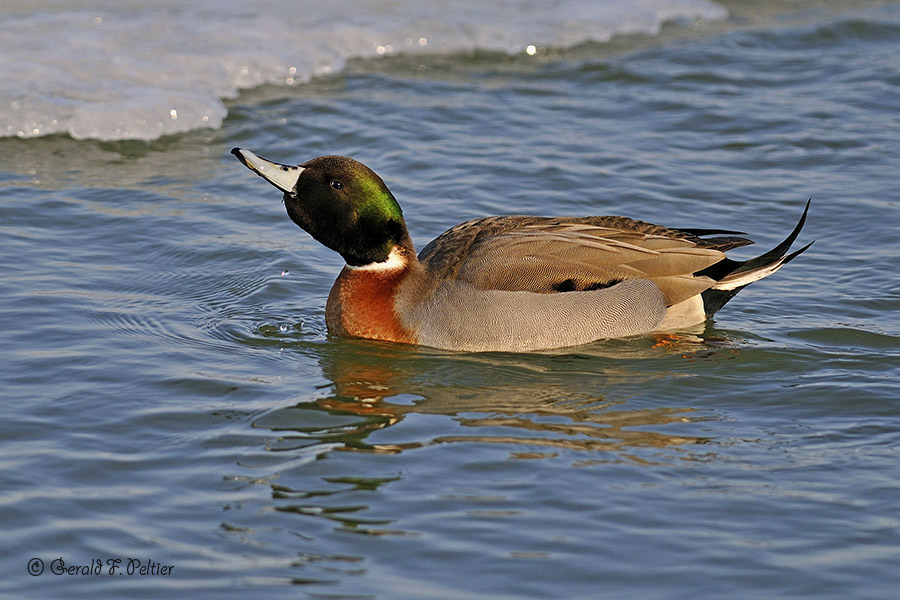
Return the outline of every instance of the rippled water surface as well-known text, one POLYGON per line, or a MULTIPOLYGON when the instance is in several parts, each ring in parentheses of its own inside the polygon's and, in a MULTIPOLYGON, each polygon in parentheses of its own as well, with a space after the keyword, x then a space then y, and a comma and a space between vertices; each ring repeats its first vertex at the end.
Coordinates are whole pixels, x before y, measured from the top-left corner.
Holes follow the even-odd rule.
POLYGON ((723 3, 731 16, 720 22, 669 24, 658 34, 509 55, 490 51, 406 55, 351 61, 344 71, 295 87, 257 87, 230 101, 224 126, 146 141, 76 141, 67 136, 0 138, 0 338, 3 350, 0 494, 2 594, 9 597, 404 598, 887 598, 895 596, 900 562, 900 248, 900 4, 809 4, 770 14, 742 3, 723 3), (535 354, 456 354, 389 344, 328 338, 324 323, 324 300, 342 261, 290 223, 275 191, 238 164, 227 151, 243 146, 286 163, 328 153, 351 154, 379 172, 400 202, 418 249, 451 225, 483 214, 623 214, 671 226, 736 228, 748 232, 759 245, 735 251, 740 258, 781 241, 813 197, 804 239, 814 247, 774 276, 743 291, 704 328, 677 339, 638 338, 535 354), (53 575, 50 563, 61 557, 68 566, 131 557, 172 567, 168 575, 53 575), (28 575, 32 558, 44 561, 43 575, 28 575))

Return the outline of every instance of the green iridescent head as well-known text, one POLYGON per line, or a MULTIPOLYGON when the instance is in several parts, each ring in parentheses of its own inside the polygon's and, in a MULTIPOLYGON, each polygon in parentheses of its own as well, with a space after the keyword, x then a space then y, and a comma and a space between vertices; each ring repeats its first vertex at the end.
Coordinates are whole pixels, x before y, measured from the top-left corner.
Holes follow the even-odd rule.
POLYGON ((338 252, 350 266, 359 266, 386 261, 392 249, 397 246, 412 247, 399 204, 378 175, 357 160, 341 156, 323 156, 294 167, 271 162, 245 150, 236 148, 231 151, 245 165, 284 192, 284 201, 290 218, 322 244, 338 252))

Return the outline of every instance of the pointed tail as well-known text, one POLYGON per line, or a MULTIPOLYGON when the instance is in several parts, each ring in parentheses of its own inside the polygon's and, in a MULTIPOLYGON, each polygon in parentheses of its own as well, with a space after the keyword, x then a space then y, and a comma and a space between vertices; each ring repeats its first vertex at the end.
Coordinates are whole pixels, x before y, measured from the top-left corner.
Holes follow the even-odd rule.
POLYGON ((813 242, 789 254, 790 247, 798 236, 805 223, 811 200, 807 201, 803 214, 794 229, 785 240, 769 251, 757 257, 742 262, 726 259, 699 272, 695 275, 705 275, 717 280, 715 284, 701 294, 707 318, 712 316, 744 287, 772 274, 809 248, 813 242))

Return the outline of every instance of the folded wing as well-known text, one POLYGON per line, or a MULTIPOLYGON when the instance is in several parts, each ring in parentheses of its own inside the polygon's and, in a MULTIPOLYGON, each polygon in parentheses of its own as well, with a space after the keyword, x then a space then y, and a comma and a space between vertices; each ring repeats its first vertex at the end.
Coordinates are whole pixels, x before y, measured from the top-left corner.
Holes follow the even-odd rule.
POLYGON ((448 231, 423 249, 419 257, 430 274, 442 279, 454 279, 484 290, 526 291, 547 294, 594 290, 610 287, 627 280, 642 279, 653 281, 662 292, 669 306, 701 293, 715 284, 712 278, 694 274, 724 260, 724 250, 753 242, 744 238, 729 236, 703 240, 700 235, 736 233, 713 230, 680 231, 622 217, 555 218, 527 217, 489 217, 464 223, 448 231))

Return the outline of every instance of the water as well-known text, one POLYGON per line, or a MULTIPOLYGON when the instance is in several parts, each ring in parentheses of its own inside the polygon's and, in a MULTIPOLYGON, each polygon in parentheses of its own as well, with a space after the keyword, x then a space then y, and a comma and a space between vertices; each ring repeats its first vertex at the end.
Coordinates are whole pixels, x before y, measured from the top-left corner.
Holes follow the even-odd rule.
MULTIPOLYGON (((275 598, 890 598, 900 580, 900 440, 897 222, 900 152, 900 4, 800 2, 767 11, 743 2, 659 4, 637 34, 571 40, 563 24, 516 38, 539 19, 510 13, 505 45, 490 45, 477 35, 433 51, 357 51, 329 40, 329 23, 309 34, 342 57, 331 72, 293 85, 223 83, 221 95, 198 75, 223 45, 214 36, 196 40, 197 62, 181 66, 203 95, 221 104, 221 119, 157 135, 113 131, 133 96, 101 98, 105 90, 128 87, 94 63, 82 73, 50 47, 30 47, 32 64, 60 62, 75 77, 103 81, 74 99, 53 78, 17 84, 49 120, 108 101, 93 125, 107 134, 81 135, 70 122, 57 131, 0 137, 0 185, 2 390, 0 595, 12 598, 126 597, 275 598), (288 163, 331 152, 352 155, 379 171, 400 201, 417 248, 462 219, 497 213, 622 214, 670 225, 738 228, 759 242, 735 254, 746 257, 781 240, 814 197, 803 240, 818 240, 808 252, 774 276, 745 290, 700 331, 669 344, 645 337, 535 354, 461 354, 326 337, 323 304, 342 261, 289 223, 277 193, 227 154, 236 145, 288 163), (172 568, 169 574, 109 575, 106 560, 132 558, 172 568), (53 559, 72 565, 104 564, 102 575, 53 575, 53 559), (44 561, 43 575, 27 574, 32 557, 44 561)), ((5 7, 10 15, 55 28, 67 2, 5 7)), ((125 3, 143 28, 169 28, 172 17, 125 3)), ((354 19, 378 33, 394 23, 386 6, 354 19)), ((448 32, 497 23, 457 12, 448 32)), ((598 11, 594 31, 629 32, 598 11)), ((226 32, 239 7, 202 27, 226 32)), ((18 56, 3 19, 4 65, 18 56)), ((395 27, 438 21, 426 8, 395 27)), ((103 24, 122 15, 98 4, 103 24)), ((0 116, 15 115, 3 98, 0 116)), ((169 104, 150 102, 166 116, 169 104)))
POLYGON ((221 100, 235 97, 239 91, 266 83, 295 86, 315 77, 342 71, 348 59, 407 54, 434 54, 484 50, 535 55, 550 47, 567 47, 590 40, 606 40, 616 34, 658 31, 664 20, 722 19, 727 11, 706 0, 618 0, 598 5, 584 0, 565 0, 552 5, 534 0, 517 0, 496 5, 475 0, 457 0, 449 11, 443 4, 399 0, 341 0, 325 3, 264 0, 249 7, 233 0, 158 0, 150 4, 134 0, 95 0, 89 3, 67 0, 8 2, 0 28, 5 53, 0 58, 0 134, 25 138, 63 132, 77 139, 152 139, 193 129, 220 127, 228 110, 221 100))

